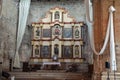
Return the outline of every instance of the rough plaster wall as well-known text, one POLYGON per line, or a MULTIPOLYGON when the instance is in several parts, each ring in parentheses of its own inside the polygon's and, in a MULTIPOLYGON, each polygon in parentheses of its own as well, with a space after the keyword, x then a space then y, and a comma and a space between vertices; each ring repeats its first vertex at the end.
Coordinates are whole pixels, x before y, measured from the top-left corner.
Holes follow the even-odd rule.
POLYGON ((70 14, 72 16, 78 21, 85 21, 85 11, 84 0, 80 0, 74 1, 75 0, 71 1, 60 1, 62 2, 57 1, 51 2, 53 1, 48 2, 44 1, 46 2, 33 2, 31 3, 30 12, 29 21, 30 23, 28 24, 31 24, 31 22, 38 22, 40 19, 45 17, 46 13, 47 12, 52 8, 56 7, 56 6, 65 8, 70 14))
POLYGON ((10 66, 9 65, 8 58, 12 58, 14 56, 15 50, 16 32, 17 18, 17 9, 16 2, 15 2, 12 0, 3 0, 2 7, 2 16, 1 20, 0 33, 1 33, 0 36, 0 40, 1 46, 0 44, 1 48, 0 46, 1 54, 3 54, 3 68, 6 69, 10 66))
POLYGON ((87 62, 91 64, 93 64, 93 54, 92 49, 91 49, 89 40, 88 31, 87 25, 84 26, 82 32, 83 30, 82 34, 83 32, 83 37, 84 45, 81 47, 83 47, 82 52, 82 57, 86 59, 86 63, 87 62))
MULTIPOLYGON (((9 54, 4 56, 6 60, 9 58, 13 58, 14 56, 15 50, 16 34, 17 23, 18 15, 17 17, 18 13, 17 14, 18 10, 18 2, 14 0, 3 0, 3 4, 2 17, 2 26, 0 26, 0 42, 4 44, 0 48, 3 49, 3 52, 0 53, 7 54, 9 54)), ((58 2, 32 2, 31 4, 30 11, 28 19, 28 21, 27 25, 31 25, 32 22, 39 22, 40 19, 45 17, 46 12, 50 10, 49 9, 57 6, 62 7, 69 11, 70 15, 74 17, 76 20, 77 21, 85 21, 85 10, 84 1, 82 0, 77 0, 75 1, 58 2)), ((26 29, 25 33, 20 50, 19 52, 21 61, 28 61, 31 54, 31 48, 32 50, 31 45, 31 29, 32 31, 31 27, 27 26, 26 25, 26 29)), ((83 57, 85 57, 89 63, 92 63, 92 61, 89 55, 88 54, 89 51, 88 50, 90 47, 87 45, 85 45, 84 48, 83 57)), ((84 39, 87 40, 84 42, 88 42, 88 39, 84 39)), ((86 32, 85 34, 87 34, 86 32)))

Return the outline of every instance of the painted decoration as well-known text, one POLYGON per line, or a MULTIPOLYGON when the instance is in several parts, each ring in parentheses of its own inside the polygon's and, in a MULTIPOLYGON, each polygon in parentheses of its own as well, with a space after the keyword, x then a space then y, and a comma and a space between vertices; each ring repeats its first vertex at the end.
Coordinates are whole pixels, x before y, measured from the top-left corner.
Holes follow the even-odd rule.
POLYGON ((50 38, 51 37, 51 33, 50 29, 43 29, 43 38, 50 38))

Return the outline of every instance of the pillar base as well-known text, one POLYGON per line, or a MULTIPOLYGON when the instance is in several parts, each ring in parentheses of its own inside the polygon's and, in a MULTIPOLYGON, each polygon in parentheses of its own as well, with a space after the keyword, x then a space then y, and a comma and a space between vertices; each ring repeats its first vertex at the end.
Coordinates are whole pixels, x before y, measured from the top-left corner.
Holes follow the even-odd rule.
POLYGON ((94 72, 92 78, 92 80, 101 80, 101 73, 99 72, 94 72))
POLYGON ((108 72, 110 73, 106 72, 103 72, 101 76, 101 80, 120 80, 120 72, 108 72))

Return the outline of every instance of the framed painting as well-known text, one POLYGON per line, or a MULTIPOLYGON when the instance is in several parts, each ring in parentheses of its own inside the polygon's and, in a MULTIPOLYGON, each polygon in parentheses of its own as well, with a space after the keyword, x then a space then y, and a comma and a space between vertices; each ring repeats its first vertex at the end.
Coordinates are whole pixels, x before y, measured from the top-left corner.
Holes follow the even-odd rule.
POLYGON ((41 58, 50 58, 51 55, 50 46, 48 46, 44 45, 46 46, 41 46, 41 58))
POLYGON ((65 58, 73 58, 73 50, 72 46, 63 46, 63 53, 62 57, 65 58))
POLYGON ((50 38, 51 36, 51 30, 49 29, 43 29, 42 37, 45 38, 50 38))
POLYGON ((72 28, 64 28, 63 31, 63 38, 72 38, 73 34, 71 33, 73 33, 72 28))

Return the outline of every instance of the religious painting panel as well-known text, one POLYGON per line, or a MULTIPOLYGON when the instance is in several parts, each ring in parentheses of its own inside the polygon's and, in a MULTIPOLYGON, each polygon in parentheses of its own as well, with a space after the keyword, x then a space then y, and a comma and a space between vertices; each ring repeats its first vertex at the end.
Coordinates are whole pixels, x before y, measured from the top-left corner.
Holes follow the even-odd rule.
POLYGON ((44 45, 42 46, 41 47, 41 58, 50 58, 51 54, 51 53, 50 49, 51 50, 50 46, 44 45))
POLYGON ((73 34, 71 33, 73 33, 72 28, 64 28, 63 31, 63 38, 72 38, 73 34))
POLYGON ((73 50, 72 46, 63 46, 63 53, 62 57, 65 58, 73 58, 73 50))
POLYGON ((43 29, 42 37, 45 38, 50 38, 51 36, 51 30, 49 29, 43 29))

